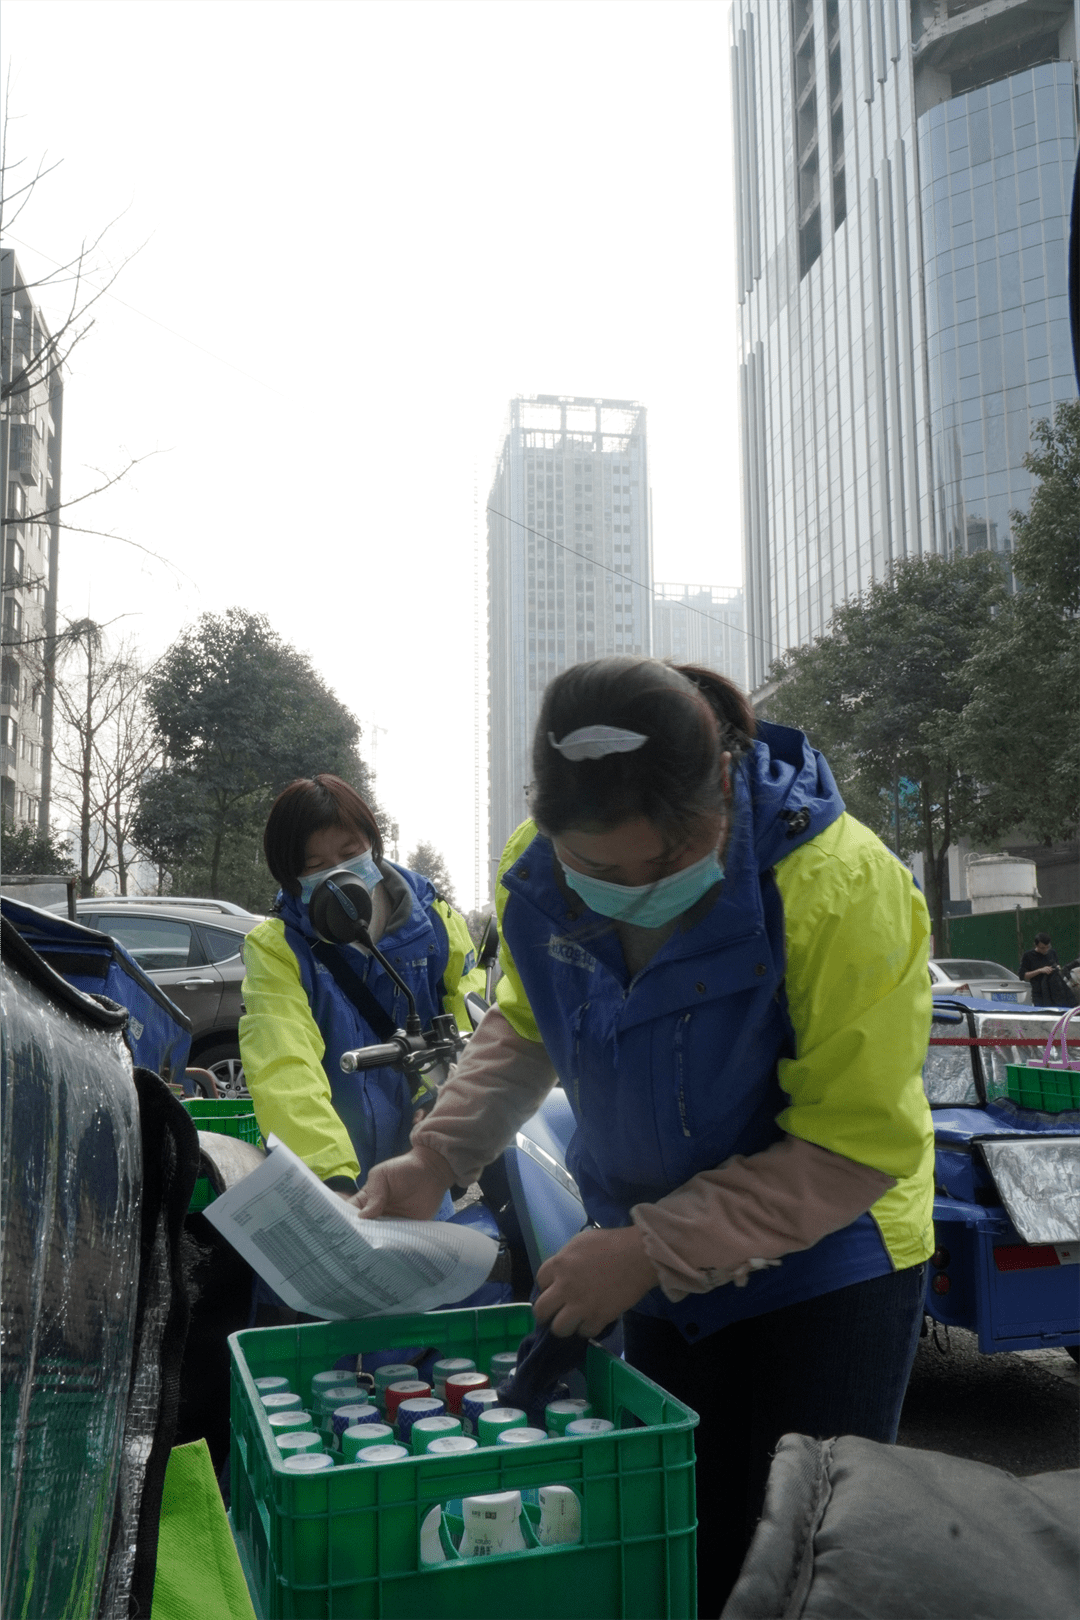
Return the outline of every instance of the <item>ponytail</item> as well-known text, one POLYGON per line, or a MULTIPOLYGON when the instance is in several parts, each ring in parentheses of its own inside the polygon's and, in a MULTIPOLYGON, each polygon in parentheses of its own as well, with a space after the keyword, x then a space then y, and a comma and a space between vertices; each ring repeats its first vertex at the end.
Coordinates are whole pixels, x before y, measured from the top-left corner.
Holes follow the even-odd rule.
POLYGON ((727 678, 703 666, 687 664, 670 666, 694 685, 705 698, 717 719, 723 747, 737 757, 748 751, 756 735, 756 718, 747 697, 727 678))

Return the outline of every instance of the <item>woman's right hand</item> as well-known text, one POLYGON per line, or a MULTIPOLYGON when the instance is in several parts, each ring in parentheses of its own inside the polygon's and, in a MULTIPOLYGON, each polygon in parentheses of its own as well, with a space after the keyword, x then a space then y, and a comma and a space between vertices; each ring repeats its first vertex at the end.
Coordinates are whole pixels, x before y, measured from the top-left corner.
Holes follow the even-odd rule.
POLYGON ((382 1217, 427 1220, 434 1218, 447 1191, 454 1181, 453 1172, 440 1155, 428 1148, 414 1148, 405 1154, 385 1161, 373 1167, 364 1186, 355 1196, 353 1201, 359 1213, 366 1218, 382 1217))

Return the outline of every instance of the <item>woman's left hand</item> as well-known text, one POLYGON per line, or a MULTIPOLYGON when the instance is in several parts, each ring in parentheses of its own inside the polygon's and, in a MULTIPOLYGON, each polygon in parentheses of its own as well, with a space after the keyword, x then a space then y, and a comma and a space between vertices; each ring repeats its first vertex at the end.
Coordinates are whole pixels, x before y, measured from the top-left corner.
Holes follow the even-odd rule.
POLYGON ((588 1229, 578 1234, 539 1268, 536 1279, 541 1292, 534 1305, 534 1313, 539 1323, 548 1322, 557 1338, 576 1334, 592 1338, 658 1284, 657 1272, 646 1255, 641 1232, 634 1226, 610 1230, 588 1229))

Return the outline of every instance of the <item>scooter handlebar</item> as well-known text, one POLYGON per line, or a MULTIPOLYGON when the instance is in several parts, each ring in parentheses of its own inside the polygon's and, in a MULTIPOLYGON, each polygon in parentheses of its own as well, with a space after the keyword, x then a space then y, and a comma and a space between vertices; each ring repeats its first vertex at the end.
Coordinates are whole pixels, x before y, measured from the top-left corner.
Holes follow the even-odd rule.
POLYGON ((384 1066, 399 1066, 405 1054, 401 1046, 395 1042, 389 1042, 344 1052, 340 1060, 340 1068, 345 1074, 384 1066))

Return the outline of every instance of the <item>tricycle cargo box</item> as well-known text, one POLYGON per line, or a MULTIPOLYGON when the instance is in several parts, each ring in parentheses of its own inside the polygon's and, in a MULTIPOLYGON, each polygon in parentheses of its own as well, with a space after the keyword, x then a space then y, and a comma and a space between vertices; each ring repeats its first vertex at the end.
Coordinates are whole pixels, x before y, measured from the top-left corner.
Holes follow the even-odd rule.
POLYGON ((88 994, 106 997, 129 1012, 124 1037, 136 1066, 148 1068, 167 1081, 179 1081, 187 1065, 191 1041, 191 1021, 143 971, 123 946, 109 935, 5 896, 0 901, 0 909, 21 935, 55 971, 76 988, 88 994))
POLYGON ((426 1620, 433 1616, 486 1620, 584 1620, 588 1617, 688 1617, 696 1614, 693 1412, 601 1347, 590 1344, 586 1367, 587 1393, 595 1414, 612 1420, 616 1429, 598 1435, 439 1457, 417 1456, 379 1466, 341 1465, 320 1475, 285 1472, 254 1384, 255 1377, 282 1374, 306 1398, 313 1375, 359 1353, 430 1347, 443 1356, 469 1356, 483 1372, 497 1351, 513 1350, 535 1324, 529 1306, 509 1305, 349 1323, 328 1323, 245 1331, 232 1336, 232 1520, 257 1607, 265 1620, 426 1620), (466 1496, 552 1485, 569 1485, 581 1503, 581 1541, 576 1544, 533 1548, 524 1552, 426 1566, 420 1559, 421 1524, 433 1508, 466 1496))

